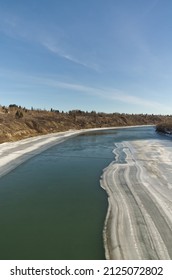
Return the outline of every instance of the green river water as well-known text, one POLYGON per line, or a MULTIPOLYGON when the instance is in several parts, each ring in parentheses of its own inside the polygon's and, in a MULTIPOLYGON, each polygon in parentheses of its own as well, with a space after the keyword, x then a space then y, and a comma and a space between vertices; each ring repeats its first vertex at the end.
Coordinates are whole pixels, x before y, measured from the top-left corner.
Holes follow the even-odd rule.
POLYGON ((107 210, 107 196, 105 191, 100 187, 99 180, 104 168, 114 159, 113 149, 115 148, 114 143, 124 140, 151 138, 161 137, 153 133, 154 127, 134 128, 102 131, 89 133, 72 138, 47 150, 25 162, 9 173, 0 179, 0 259, 58 259, 105 259, 104 252, 102 235, 104 222, 107 210))

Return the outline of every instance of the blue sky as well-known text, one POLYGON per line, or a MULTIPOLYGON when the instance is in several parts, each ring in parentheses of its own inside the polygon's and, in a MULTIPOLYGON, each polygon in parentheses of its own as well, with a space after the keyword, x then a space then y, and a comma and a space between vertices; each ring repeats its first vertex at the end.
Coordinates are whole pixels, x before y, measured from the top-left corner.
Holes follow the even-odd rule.
POLYGON ((172 0, 28 0, 0 0, 0 105, 16 104, 28 107, 64 110, 79 109, 87 111, 137 113, 172 114, 172 15, 172 0))

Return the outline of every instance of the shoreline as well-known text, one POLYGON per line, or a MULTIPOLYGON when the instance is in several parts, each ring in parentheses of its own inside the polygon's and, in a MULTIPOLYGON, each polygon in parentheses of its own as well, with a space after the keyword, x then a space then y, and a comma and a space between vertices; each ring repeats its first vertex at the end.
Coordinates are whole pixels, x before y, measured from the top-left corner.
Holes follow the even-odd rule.
POLYGON ((162 260, 172 259, 172 177, 170 172, 171 168, 172 152, 172 143, 166 147, 166 141, 160 140, 135 140, 137 141, 117 143, 113 152, 116 156, 116 160, 110 163, 108 167, 104 169, 100 182, 101 187, 108 193, 108 209, 104 225, 103 235, 105 252, 106 259, 137 260, 161 259, 162 260), (122 150, 126 156, 125 161, 120 161, 120 153, 122 150))
POLYGON ((13 142, 7 142, 0 144, 0 154, 1 158, 0 165, 0 177, 4 176, 5 175, 18 166, 32 157, 33 157, 42 152, 55 145, 65 141, 71 137, 78 135, 78 131, 69 131, 65 132, 62 132, 32 137, 17 141, 13 142))
MULTIPOLYGON (((63 132, 52 133, 43 135, 35 136, 12 142, 5 142, 0 144, 0 154, 1 158, 0 165, 0 177, 1 177, 8 173, 19 165, 23 163, 25 161, 51 147, 64 141, 65 141, 71 137, 74 137, 81 134, 89 132, 109 130, 113 130, 122 128, 123 129, 135 127, 143 127, 141 126, 126 126, 124 127, 116 127, 96 128, 76 130, 70 130, 63 132)), ((148 125, 144 125, 142 126, 146 126, 148 125)))

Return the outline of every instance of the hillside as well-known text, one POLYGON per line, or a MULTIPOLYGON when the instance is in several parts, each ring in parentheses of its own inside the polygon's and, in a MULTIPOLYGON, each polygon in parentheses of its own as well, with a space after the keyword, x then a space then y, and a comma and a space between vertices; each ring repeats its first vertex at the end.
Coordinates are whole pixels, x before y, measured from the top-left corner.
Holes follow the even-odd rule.
POLYGON ((126 114, 114 113, 110 114, 102 113, 97 113, 94 111, 90 112, 86 112, 78 110, 74 110, 67 112, 60 112, 56 110, 51 109, 51 111, 42 110, 30 109, 23 108, 14 104, 7 107, 3 106, 0 107, 0 143, 10 141, 14 141, 25 138, 42 134, 64 131, 71 129, 81 129, 86 128, 107 127, 119 126, 140 125, 146 125, 151 124, 156 125, 164 121, 172 121, 172 116, 149 115, 145 114, 126 114))

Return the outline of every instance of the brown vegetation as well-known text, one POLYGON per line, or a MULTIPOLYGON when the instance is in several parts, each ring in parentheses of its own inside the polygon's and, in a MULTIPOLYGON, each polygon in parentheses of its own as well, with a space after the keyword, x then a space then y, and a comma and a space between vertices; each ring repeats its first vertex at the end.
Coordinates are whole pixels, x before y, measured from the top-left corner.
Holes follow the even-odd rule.
POLYGON ((74 110, 67 112, 60 112, 56 110, 51 109, 50 111, 44 110, 29 109, 23 108, 14 104, 12 104, 7 107, 3 106, 0 106, 0 143, 8 141, 14 141, 25 138, 42 134, 53 133, 55 132, 66 131, 70 129, 79 129, 88 128, 121 126, 138 125, 145 125, 150 124, 155 125, 163 121, 167 121, 172 120, 172 116, 149 115, 145 114, 127 114, 113 113, 109 114, 103 113, 97 113, 94 111, 90 112, 86 112, 79 110, 74 110))
POLYGON ((162 133, 168 134, 172 134, 172 120, 168 120, 168 121, 160 123, 156 126, 156 131, 162 133))

